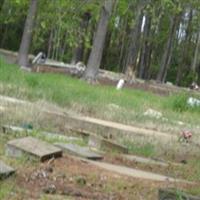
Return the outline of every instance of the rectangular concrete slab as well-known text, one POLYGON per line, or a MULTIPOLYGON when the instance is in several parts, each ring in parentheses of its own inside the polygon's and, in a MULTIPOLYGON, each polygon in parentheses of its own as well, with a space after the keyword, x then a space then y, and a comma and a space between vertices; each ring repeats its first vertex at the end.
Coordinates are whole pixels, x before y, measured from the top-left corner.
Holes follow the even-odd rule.
POLYGON ((2 161, 0 159, 0 179, 3 179, 14 173, 16 171, 14 169, 6 164, 2 161))
POLYGON ((26 153, 37 158, 39 158, 40 161, 43 161, 49 159, 53 157, 58 157, 62 156, 62 150, 59 148, 46 142, 42 141, 32 137, 26 137, 24 138, 23 138, 12 140, 7 143, 7 148, 6 150, 8 155, 15 157, 19 157, 26 153))
POLYGON ((67 152, 73 155, 74 155, 85 158, 95 160, 102 159, 103 157, 99 154, 98 154, 95 152, 91 150, 87 147, 82 147, 78 145, 73 144, 57 143, 55 145, 67 152))

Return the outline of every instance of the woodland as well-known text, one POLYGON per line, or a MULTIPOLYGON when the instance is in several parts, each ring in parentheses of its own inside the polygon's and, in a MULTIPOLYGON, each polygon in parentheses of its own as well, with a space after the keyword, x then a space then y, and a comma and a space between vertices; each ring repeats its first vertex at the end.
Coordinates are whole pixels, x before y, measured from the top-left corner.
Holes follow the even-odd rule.
POLYGON ((171 82, 176 85, 181 86, 187 86, 193 82, 200 83, 200 11, 200 0, 0 0, 0 48, 19 51, 18 65, 29 67, 28 59, 27 58, 28 54, 36 54, 41 51, 45 53, 47 58, 63 62, 72 63, 82 62, 87 66, 84 76, 85 79, 93 81, 97 78, 99 68, 117 72, 121 72, 126 74, 130 69, 137 78, 148 80, 155 80, 160 83, 171 82))

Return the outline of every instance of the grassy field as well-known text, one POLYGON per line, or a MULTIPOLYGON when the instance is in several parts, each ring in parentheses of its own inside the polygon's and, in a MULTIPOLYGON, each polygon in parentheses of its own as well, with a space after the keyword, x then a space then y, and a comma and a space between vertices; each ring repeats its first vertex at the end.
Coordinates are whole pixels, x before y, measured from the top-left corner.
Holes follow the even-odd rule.
MULTIPOLYGON (((83 81, 78 79, 63 75, 53 74, 44 74, 24 72, 16 65, 8 64, 0 57, 0 95, 5 95, 35 102, 42 101, 61 107, 63 109, 94 117, 116 121, 122 123, 161 130, 172 134, 180 132, 183 129, 192 129, 198 136, 200 121, 200 108, 192 108, 188 107, 186 101, 191 94, 182 93, 169 96, 161 96, 153 94, 150 92, 133 89, 125 89, 118 91, 112 86, 90 85, 83 81), (164 117, 157 119, 152 117, 144 116, 143 113, 150 108, 156 110, 162 113, 164 117)), ((20 108, 10 108, 10 113, 3 117, 0 116, 0 125, 2 124, 15 122, 17 124, 31 122, 48 124, 50 131, 53 121, 46 121, 43 116, 39 116, 37 111, 33 108, 27 111, 20 108)), ((199 156, 191 155, 191 146, 182 146, 181 148, 183 159, 187 159, 188 165, 181 168, 184 179, 198 181, 200 176, 199 165, 199 156)), ((150 157, 159 156, 160 153, 152 143, 134 143, 131 141, 125 141, 126 145, 131 153, 150 157)), ((9 164, 17 168, 21 166, 26 167, 32 166, 34 162, 27 161, 26 156, 22 159, 9 159, 5 154, 5 150, 4 146, 7 141, 13 138, 24 135, 14 135, 10 136, 2 135, 0 142, 0 157, 9 164)), ((13 194, 24 195, 24 190, 16 186, 15 176, 5 182, 0 182, 0 199, 8 199, 13 194)), ((49 138, 39 135, 38 132, 33 132, 32 136, 52 143, 59 140, 49 138)), ((191 192, 195 194, 200 194, 199 189, 194 188, 191 192)), ((160 158, 167 158, 170 156, 162 154, 160 158)), ((178 168, 173 175, 179 174, 180 169, 178 168)), ((176 154, 170 157, 176 161, 176 154)), ((82 145, 87 144, 83 140, 82 145)))
POLYGON ((187 99, 190 95, 184 93, 168 96, 159 96, 149 92, 131 89, 125 89, 121 91, 117 91, 113 86, 90 85, 83 81, 63 75, 53 74, 42 74, 30 73, 20 70, 18 66, 14 65, 8 64, 0 57, 0 94, 16 97, 23 99, 27 99, 32 101, 43 100, 56 104, 69 110, 72 110, 85 115, 111 120, 127 124, 138 125, 138 126, 154 128, 170 131, 171 127, 178 131, 182 126, 179 127, 178 121, 184 122, 186 127, 195 128, 200 122, 200 108, 189 108, 186 103, 187 99), (142 114, 149 108, 162 112, 164 119, 156 119, 146 116, 146 117, 142 114))

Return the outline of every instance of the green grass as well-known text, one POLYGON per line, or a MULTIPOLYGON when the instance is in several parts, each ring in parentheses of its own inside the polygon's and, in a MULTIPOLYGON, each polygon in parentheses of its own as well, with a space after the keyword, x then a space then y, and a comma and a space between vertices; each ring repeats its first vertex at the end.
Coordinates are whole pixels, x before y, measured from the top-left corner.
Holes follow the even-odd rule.
MULTIPOLYGON (((189 108, 186 103, 186 101, 190 94, 182 93, 169 96, 162 96, 156 95, 150 92, 133 89, 123 89, 122 91, 118 91, 114 88, 116 87, 96 85, 90 85, 83 81, 69 76, 57 74, 44 74, 24 72, 16 65, 7 64, 0 56, 0 94, 33 101, 42 100, 58 105, 67 109, 73 110, 84 115, 86 115, 133 125, 144 127, 154 128, 163 131, 168 131, 172 130, 171 133, 178 133, 183 127, 176 124, 177 121, 183 121, 185 124, 190 124, 189 127, 195 129, 200 123, 200 108, 189 108), (167 118, 166 122, 165 120, 146 117, 143 114, 149 107, 163 113, 163 118, 167 118)), ((153 154, 154 149, 150 144, 146 144, 142 147, 134 147, 130 145, 131 152, 137 152, 149 156, 153 154)), ((188 128, 188 125, 185 125, 184 128, 188 128)), ((200 98, 200 95, 195 97, 200 98)))
POLYGON ((200 113, 200 109, 191 109, 187 107, 185 101, 188 95, 184 94, 180 95, 175 95, 168 97, 164 97, 152 94, 153 93, 137 90, 124 89, 123 91, 116 91, 114 87, 104 86, 92 86, 81 80, 75 79, 68 76, 55 74, 39 74, 24 72, 20 70, 18 66, 8 64, 0 57, 0 84, 4 84, 0 89, 0 93, 6 95, 18 97, 31 100, 43 99, 57 104, 61 106, 70 107, 77 104, 81 107, 81 111, 95 114, 106 110, 108 104, 115 104, 129 112, 134 111, 138 113, 148 108, 152 108, 165 111, 180 112, 190 113, 191 114, 200 113))
POLYGON ((11 184, 9 180, 9 182, 6 182, 0 181, 0 199, 4 200, 2 199, 8 199, 10 194, 12 193, 13 189, 13 184, 11 184))
POLYGON ((130 154, 132 154, 130 153, 136 154, 141 156, 150 157, 154 156, 156 154, 156 150, 154 145, 149 143, 140 144, 128 141, 123 142, 125 143, 128 149, 130 154))

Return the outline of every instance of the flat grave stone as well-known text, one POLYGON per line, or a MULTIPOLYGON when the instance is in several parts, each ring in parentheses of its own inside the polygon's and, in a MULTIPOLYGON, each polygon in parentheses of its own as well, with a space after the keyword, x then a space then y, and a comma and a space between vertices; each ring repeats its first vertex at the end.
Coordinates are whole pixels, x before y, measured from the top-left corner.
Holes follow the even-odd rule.
POLYGON ((2 161, 0 159, 0 180, 1 180, 7 177, 15 172, 15 170, 11 167, 6 164, 2 161))
POLYGON ((7 143, 7 150, 6 148, 7 155, 9 155, 15 157, 21 157, 24 153, 37 158, 41 161, 44 161, 53 157, 61 157, 62 155, 62 150, 59 148, 46 142, 42 141, 32 137, 27 137, 23 138, 17 139, 12 140, 7 143))
POLYGON ((74 144, 60 143, 56 143, 55 145, 60 148, 64 151, 65 151, 73 155, 89 159, 94 160, 102 159, 103 158, 102 155, 99 154, 91 150, 87 147, 82 147, 78 145, 74 144))
POLYGON ((200 200, 200 197, 190 195, 183 192, 179 192, 175 190, 169 189, 159 189, 158 195, 158 199, 161 200, 175 200, 179 199, 184 200, 200 200))

